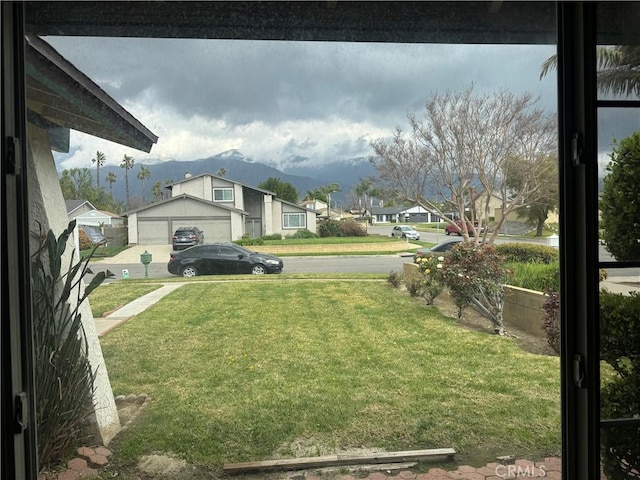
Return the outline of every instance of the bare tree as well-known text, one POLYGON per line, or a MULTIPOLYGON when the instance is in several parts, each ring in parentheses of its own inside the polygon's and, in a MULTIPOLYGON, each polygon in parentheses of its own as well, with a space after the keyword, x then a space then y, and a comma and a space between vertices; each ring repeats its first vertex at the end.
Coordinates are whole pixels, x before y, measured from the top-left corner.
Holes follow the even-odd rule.
POLYGON ((436 213, 448 223, 456 224, 455 216, 469 220, 476 232, 467 231, 467 222, 461 222, 462 234, 466 241, 470 241, 470 232, 478 240, 483 226, 491 215, 490 206, 493 199, 499 203, 502 213, 488 239, 486 229, 483 240, 493 243, 508 214, 536 200, 541 191, 540 173, 545 167, 545 159, 555 153, 556 128, 554 118, 534 106, 537 101, 529 92, 519 95, 503 90, 491 95, 477 95, 472 84, 460 92, 435 93, 431 96, 420 116, 413 114, 408 115, 410 130, 406 134, 399 127, 391 138, 372 142, 376 156, 371 159, 385 188, 395 191, 399 197, 436 213), (508 177, 517 171, 521 179, 517 189, 509 187, 508 177))

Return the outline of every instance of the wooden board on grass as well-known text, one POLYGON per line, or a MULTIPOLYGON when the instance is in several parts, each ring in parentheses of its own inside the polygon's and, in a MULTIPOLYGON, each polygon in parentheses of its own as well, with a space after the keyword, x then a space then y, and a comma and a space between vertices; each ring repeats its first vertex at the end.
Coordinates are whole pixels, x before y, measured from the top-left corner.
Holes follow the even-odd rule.
POLYGON ((434 449, 409 451, 388 452, 362 455, 336 455, 270 460, 251 462, 224 464, 223 469, 225 473, 232 474, 251 471, 270 470, 292 470, 368 464, 376 464, 428 460, 436 460, 450 458, 457 452, 451 448, 434 449))

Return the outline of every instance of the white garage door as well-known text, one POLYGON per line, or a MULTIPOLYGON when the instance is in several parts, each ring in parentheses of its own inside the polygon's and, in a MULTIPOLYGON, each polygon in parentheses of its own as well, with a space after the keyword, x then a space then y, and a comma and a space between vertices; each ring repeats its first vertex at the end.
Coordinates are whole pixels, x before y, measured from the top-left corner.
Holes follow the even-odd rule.
POLYGON ((234 240, 231 237, 231 227, 229 219, 193 219, 183 220, 172 219, 172 225, 173 231, 178 228, 184 226, 195 226, 204 232, 204 243, 227 242, 234 240))
POLYGON ((168 220, 146 220, 138 219, 138 244, 143 245, 161 245, 170 243, 168 220))

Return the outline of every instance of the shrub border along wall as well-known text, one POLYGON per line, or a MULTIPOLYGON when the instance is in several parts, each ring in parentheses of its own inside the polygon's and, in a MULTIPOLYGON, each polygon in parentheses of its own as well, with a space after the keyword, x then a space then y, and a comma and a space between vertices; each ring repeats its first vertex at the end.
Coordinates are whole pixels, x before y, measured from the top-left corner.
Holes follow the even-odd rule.
MULTIPOLYGON (((544 293, 536 291, 508 285, 505 288, 505 301, 503 313, 503 318, 505 325, 514 327, 541 338, 546 338, 546 334, 543 328, 543 321, 544 313, 543 306, 545 298, 544 293)), ((405 262, 403 265, 403 272, 405 283, 409 283, 411 279, 420 275, 418 264, 405 262)))

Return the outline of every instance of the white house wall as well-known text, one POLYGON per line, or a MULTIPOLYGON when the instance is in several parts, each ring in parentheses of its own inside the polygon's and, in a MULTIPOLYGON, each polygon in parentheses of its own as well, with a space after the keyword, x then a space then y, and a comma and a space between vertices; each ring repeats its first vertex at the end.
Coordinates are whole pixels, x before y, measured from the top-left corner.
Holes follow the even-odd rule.
MULTIPOLYGON (((59 236, 68 224, 66 208, 46 131, 29 124, 28 135, 27 170, 31 173, 28 177, 28 185, 30 208, 30 247, 32 251, 40 245, 38 221, 46 233, 50 228, 55 236, 59 236)), ((93 398, 95 419, 103 444, 107 445, 121 428, 116 405, 88 299, 78 306, 88 346, 88 359, 92 368, 96 373, 93 398)), ((63 256, 63 264, 68 264, 73 254, 73 239, 70 238, 68 247, 63 256)), ((84 282, 80 282, 80 288, 84 290, 84 282)), ((76 251, 75 262, 79 258, 76 251)))
POLYGON ((84 203, 71 212, 70 212, 69 216, 69 220, 71 220, 77 217, 89 212, 94 211, 88 204, 84 203))
POLYGON ((138 244, 138 231, 137 224, 138 226, 137 211, 128 215, 128 240, 129 244, 138 244))
POLYGON ((114 224, 117 225, 121 225, 123 221, 117 222, 118 218, 114 223, 112 217, 96 210, 93 210, 82 214, 75 217, 78 225, 87 225, 91 226, 110 225, 114 224))
POLYGON ((172 186, 172 197, 176 197, 185 194, 206 200, 212 201, 212 196, 211 177, 206 175, 202 176, 197 176, 187 180, 177 183, 172 186))

